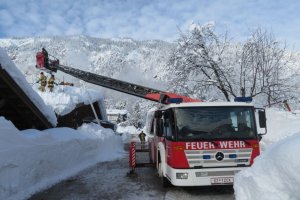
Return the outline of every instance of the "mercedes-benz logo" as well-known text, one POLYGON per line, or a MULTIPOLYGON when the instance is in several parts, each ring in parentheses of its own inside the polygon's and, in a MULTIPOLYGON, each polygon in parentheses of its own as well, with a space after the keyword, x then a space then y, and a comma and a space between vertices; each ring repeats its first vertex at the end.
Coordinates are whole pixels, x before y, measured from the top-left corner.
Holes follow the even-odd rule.
POLYGON ((217 152, 215 156, 216 160, 218 161, 222 161, 224 158, 224 154, 221 152, 217 152))

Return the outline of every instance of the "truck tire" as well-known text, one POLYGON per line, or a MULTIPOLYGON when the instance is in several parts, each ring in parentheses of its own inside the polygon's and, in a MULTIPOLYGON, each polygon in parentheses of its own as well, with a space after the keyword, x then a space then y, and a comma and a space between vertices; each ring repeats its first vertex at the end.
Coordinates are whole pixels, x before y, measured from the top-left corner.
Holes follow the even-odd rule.
POLYGON ((161 179, 162 186, 163 188, 167 188, 171 186, 171 183, 170 182, 166 177, 162 176, 161 179))

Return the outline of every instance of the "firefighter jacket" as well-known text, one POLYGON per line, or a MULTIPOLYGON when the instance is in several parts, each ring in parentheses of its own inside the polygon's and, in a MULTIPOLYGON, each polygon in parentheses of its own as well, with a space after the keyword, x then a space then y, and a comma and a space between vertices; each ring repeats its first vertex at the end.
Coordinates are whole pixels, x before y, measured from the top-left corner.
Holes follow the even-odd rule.
POLYGON ((40 81, 41 86, 46 86, 47 84, 47 77, 45 75, 41 75, 38 81, 39 83, 40 81))
POLYGON ((50 77, 48 80, 48 86, 49 88, 53 88, 55 83, 55 78, 54 77, 50 77))

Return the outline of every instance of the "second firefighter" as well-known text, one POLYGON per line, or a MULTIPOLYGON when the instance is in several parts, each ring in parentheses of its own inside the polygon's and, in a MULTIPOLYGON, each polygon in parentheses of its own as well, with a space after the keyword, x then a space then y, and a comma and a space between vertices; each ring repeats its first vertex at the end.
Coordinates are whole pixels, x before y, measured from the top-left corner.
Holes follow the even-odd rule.
POLYGON ((54 75, 50 75, 52 76, 48 79, 48 87, 50 92, 53 92, 54 86, 54 84, 57 85, 57 83, 55 83, 55 79, 54 75))

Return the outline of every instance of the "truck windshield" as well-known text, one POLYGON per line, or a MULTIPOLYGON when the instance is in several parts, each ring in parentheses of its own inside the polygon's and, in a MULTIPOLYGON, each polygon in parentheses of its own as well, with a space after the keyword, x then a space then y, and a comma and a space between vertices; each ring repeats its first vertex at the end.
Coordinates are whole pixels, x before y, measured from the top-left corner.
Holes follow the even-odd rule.
POLYGON ((252 107, 186 107, 188 108, 183 107, 181 108, 175 108, 175 112, 177 139, 180 141, 203 140, 233 139, 256 139, 256 130, 254 120, 254 115, 252 107))

